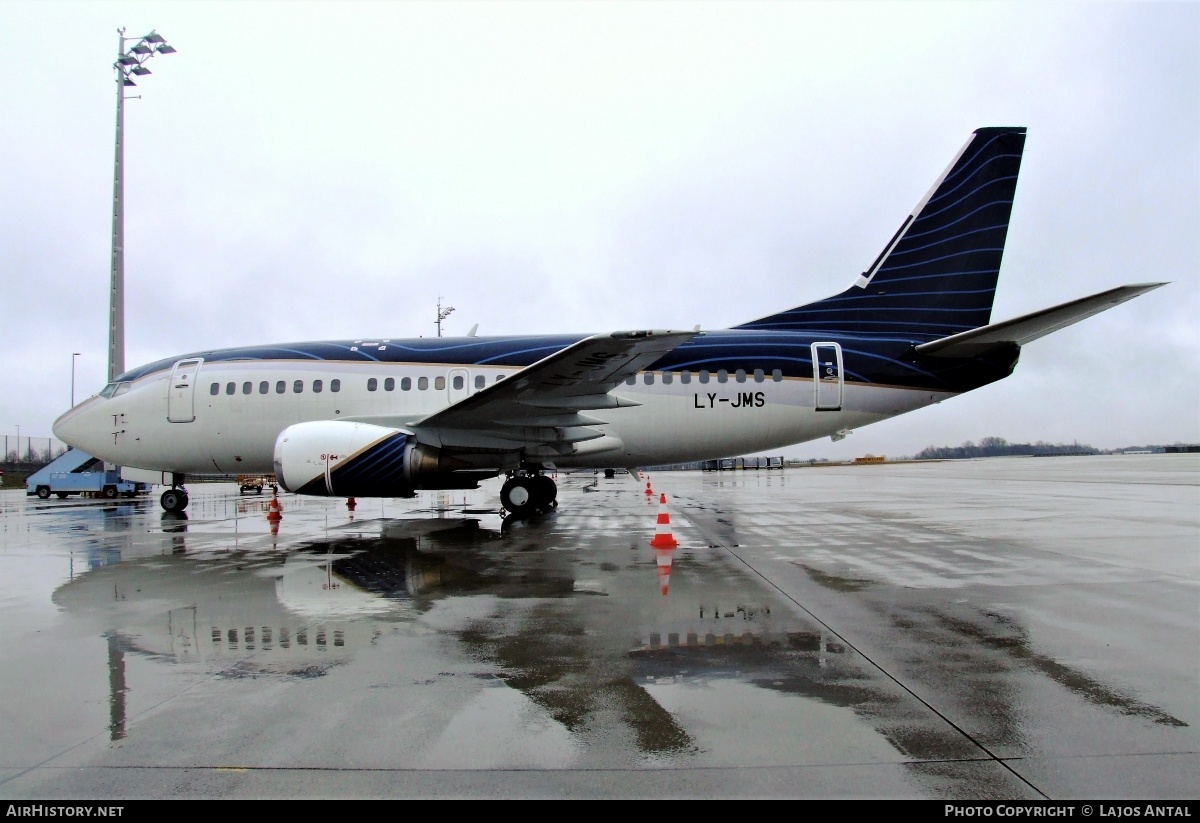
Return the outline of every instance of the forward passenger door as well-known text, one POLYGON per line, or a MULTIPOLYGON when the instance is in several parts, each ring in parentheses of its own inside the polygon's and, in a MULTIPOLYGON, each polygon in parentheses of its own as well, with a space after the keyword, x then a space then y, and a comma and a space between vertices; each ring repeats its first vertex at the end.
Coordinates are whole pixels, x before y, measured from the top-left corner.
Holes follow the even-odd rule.
POLYGON ((203 358, 195 358, 178 361, 173 368, 169 384, 167 418, 170 423, 187 423, 195 421, 194 404, 194 392, 203 358))

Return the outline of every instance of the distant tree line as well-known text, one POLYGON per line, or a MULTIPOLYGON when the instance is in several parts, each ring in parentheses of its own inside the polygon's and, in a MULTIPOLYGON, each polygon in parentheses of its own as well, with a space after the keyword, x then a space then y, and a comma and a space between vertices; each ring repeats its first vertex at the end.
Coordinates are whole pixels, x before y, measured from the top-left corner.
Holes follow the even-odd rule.
POLYGON ((16 437, 5 435, 0 453, 0 469, 10 472, 31 472, 40 468, 67 450, 66 446, 59 441, 48 437, 16 437))
POLYGON ((1053 444, 1040 441, 1032 444, 1009 443, 1002 437, 984 437, 977 444, 971 441, 966 441, 960 446, 944 447, 928 446, 913 457, 920 460, 941 459, 957 459, 999 456, 1034 455, 1061 455, 1072 454, 1092 455, 1105 453, 1089 445, 1075 443, 1069 444, 1053 444))

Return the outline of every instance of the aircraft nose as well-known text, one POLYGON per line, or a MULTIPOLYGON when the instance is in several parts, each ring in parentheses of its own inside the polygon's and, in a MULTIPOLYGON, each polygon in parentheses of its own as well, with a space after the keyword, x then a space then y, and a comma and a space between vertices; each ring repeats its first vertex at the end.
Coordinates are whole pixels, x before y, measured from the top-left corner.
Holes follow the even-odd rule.
POLYGON ((96 416, 94 412, 94 400, 90 399, 59 416, 52 425, 52 430, 55 437, 68 445, 93 455, 96 453, 94 448, 96 437, 95 426, 91 424, 96 416))

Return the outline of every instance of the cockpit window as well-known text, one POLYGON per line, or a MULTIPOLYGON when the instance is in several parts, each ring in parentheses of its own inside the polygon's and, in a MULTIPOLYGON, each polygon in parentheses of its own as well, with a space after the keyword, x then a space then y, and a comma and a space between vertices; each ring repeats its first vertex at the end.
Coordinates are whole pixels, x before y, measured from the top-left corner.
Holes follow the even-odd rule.
POLYGON ((123 381, 121 382, 114 382, 107 385, 100 391, 99 396, 108 399, 125 393, 130 389, 131 381, 123 381))

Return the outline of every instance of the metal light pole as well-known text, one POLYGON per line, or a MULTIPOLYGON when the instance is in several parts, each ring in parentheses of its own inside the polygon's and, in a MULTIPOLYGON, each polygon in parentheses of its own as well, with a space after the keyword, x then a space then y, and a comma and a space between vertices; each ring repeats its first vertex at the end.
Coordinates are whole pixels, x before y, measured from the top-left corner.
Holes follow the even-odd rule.
POLYGON ((123 237, 123 139, 125 88, 136 86, 133 75, 143 76, 152 73, 143 64, 156 54, 170 54, 176 51, 159 35, 153 31, 137 40, 134 45, 126 49, 126 43, 135 38, 126 38, 124 27, 117 29, 119 36, 119 49, 117 61, 113 65, 117 72, 117 103, 113 203, 108 370, 108 382, 112 381, 124 371, 124 260, 123 237))
POLYGON ((441 306, 441 298, 439 295, 437 307, 437 320, 436 324, 437 328, 437 335, 439 339, 442 335, 441 325, 443 320, 456 309, 452 306, 448 307, 443 310, 441 306))
POLYGON ((74 400, 75 390, 75 358, 81 355, 79 352, 72 353, 71 366, 71 408, 73 408, 75 404, 74 400))

